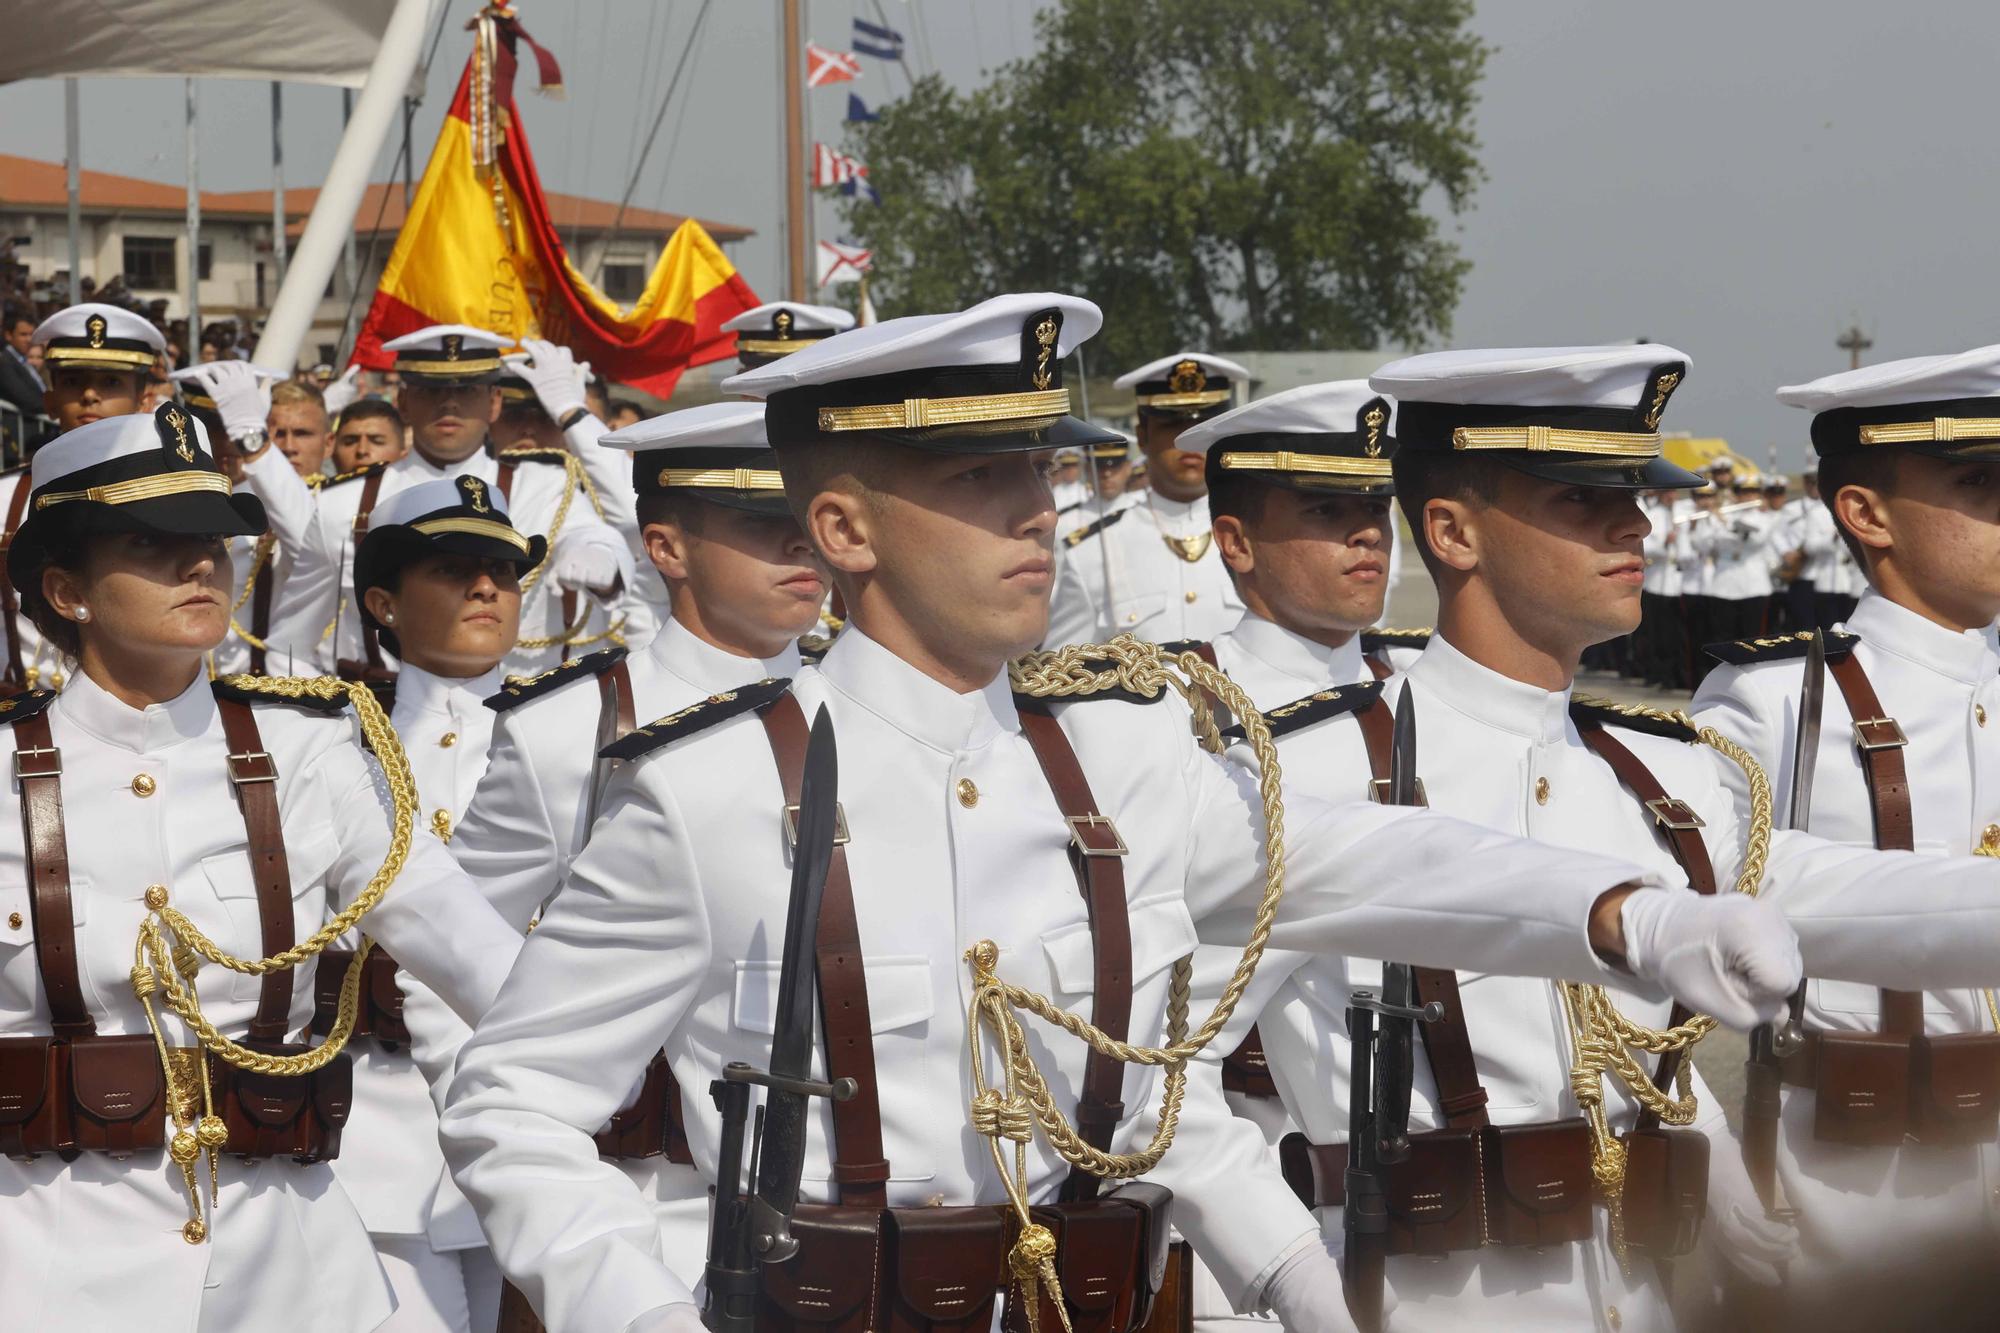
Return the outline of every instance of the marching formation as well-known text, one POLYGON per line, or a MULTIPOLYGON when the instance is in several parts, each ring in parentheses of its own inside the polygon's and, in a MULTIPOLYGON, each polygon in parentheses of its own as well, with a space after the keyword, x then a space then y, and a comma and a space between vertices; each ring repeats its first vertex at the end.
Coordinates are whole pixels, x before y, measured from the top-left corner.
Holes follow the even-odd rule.
POLYGON ((441 325, 396 340, 397 396, 325 407, 241 361, 179 372, 172 401, 144 407, 159 332, 116 306, 71 306, 37 328, 55 434, 0 483, 5 730, 15 753, 0 850, 0 1322, 18 1329, 459 1333, 894 1330, 898 1333, 1987 1327, 2000 1283, 2000 347, 1871 367, 1779 391, 1810 414, 1808 497, 1675 466, 1661 437, 1691 358, 1662 344, 1438 352, 1259 398, 1243 365, 1188 350, 1131 370, 1136 440, 1075 415, 1064 371, 1104 317, 1085 299, 1033 292, 860 327, 842 310, 777 302, 731 320, 742 364, 720 401, 609 429, 589 370, 560 345, 441 325), (1615 642, 1629 673, 1696 694, 1671 714, 1579 694, 1578 669, 1615 642), (1438 597, 1434 628, 1383 629, 1400 521, 1438 597), (1751 1033, 1742 1096, 1710 1087, 1693 1053, 1718 1026, 1751 1033))

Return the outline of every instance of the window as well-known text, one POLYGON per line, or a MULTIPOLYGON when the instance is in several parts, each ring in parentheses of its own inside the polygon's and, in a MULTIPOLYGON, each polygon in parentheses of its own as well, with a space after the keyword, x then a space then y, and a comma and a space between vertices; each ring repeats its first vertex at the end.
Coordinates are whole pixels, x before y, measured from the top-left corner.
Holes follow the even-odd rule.
POLYGON ((123 239, 123 257, 122 266, 128 288, 148 290, 175 290, 178 286, 176 267, 176 240, 172 237, 128 236, 123 239))
POLYGON ((643 294, 648 274, 645 264, 632 262, 607 262, 603 268, 603 291, 606 296, 621 303, 631 303, 643 294))
POLYGON ((203 242, 198 246, 198 280, 207 281, 212 278, 213 247, 211 243, 203 242))

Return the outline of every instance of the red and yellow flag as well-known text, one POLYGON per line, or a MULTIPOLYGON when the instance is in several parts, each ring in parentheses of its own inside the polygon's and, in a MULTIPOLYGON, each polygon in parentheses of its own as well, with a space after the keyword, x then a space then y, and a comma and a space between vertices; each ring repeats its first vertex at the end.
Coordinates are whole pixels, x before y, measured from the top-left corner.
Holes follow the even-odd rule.
POLYGON ((560 84, 554 61, 506 15, 479 19, 476 44, 357 341, 354 359, 367 368, 386 369, 394 362, 381 343, 432 324, 464 323, 516 340, 533 336, 567 345, 600 376, 665 398, 686 368, 734 356, 736 336, 719 325, 760 302, 704 228, 689 218, 670 237, 638 301, 626 312, 598 291, 571 262, 551 219, 513 97, 516 39, 530 40, 545 85, 560 84))

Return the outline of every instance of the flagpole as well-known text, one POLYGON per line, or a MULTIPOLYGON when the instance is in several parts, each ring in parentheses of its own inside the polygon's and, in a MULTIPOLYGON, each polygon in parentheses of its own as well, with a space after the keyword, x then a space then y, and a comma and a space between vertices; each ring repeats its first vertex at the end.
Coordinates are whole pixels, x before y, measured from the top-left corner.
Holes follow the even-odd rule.
POLYGON ((806 194, 803 132, 803 65, 801 0, 781 0, 785 73, 784 82, 787 240, 789 251, 787 291, 789 299, 803 303, 807 298, 808 264, 811 251, 806 220, 806 194))
POLYGON ((398 0, 354 111, 317 196, 253 355, 257 364, 289 373, 296 365, 301 346, 341 254, 345 234, 350 232, 375 160, 392 127, 401 100, 420 61, 425 30, 437 0, 398 0))
POLYGON ((197 80, 188 77, 185 81, 185 123, 187 176, 186 195, 187 269, 189 279, 187 305, 188 339, 184 351, 190 365, 198 362, 201 340, 199 283, 200 279, 199 248, 200 210, 197 109, 198 110, 197 80))
POLYGON ((65 79, 65 166, 68 222, 69 304, 74 305, 82 302, 81 286, 80 125, 79 85, 75 77, 65 79))
POLYGON ((270 84, 271 104, 271 132, 273 181, 272 250, 276 284, 282 285, 288 256, 287 245, 284 178, 282 168, 282 84, 274 79, 270 84))

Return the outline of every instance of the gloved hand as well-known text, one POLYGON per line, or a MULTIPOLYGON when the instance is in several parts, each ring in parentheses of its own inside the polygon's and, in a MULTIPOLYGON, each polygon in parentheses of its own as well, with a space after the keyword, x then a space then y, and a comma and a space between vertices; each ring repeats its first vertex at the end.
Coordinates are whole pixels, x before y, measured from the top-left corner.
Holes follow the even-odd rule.
POLYGON ((1732 1029, 1745 1030, 1779 1018, 1804 971, 1797 939, 1781 912, 1769 902, 1733 892, 1706 897, 1682 890, 1639 889, 1627 895, 1620 909, 1627 965, 1637 976, 1656 983, 1692 1010, 1711 1015, 1732 1029))
MULTIPOLYGON (((1285 1329, 1333 1333, 1351 1333, 1358 1328, 1347 1308, 1341 1267, 1316 1236, 1282 1263, 1265 1285, 1264 1298, 1285 1329)), ((1394 1291, 1385 1285, 1382 1296, 1384 1323, 1397 1304, 1394 1291)))
POLYGON ((698 1308, 691 1303, 680 1303, 657 1308, 640 1316, 626 1326, 624 1333, 706 1333, 698 1308))
POLYGON ((271 382, 283 377, 276 372, 239 360, 224 360, 202 364, 176 373, 172 378, 200 383, 214 400, 226 432, 233 441, 267 431, 271 397, 271 382))
POLYGON ((532 338, 523 340, 523 352, 505 356, 502 361, 533 388, 544 411, 559 423, 567 413, 586 404, 584 389, 589 380, 588 364, 579 365, 568 348, 545 340, 532 338))
POLYGON ((621 581, 629 582, 628 555, 622 561, 623 547, 607 529, 581 529, 564 533, 558 538, 551 556, 551 574, 557 586, 568 591, 588 593, 603 599, 615 591, 621 581))
POLYGON ((1798 1256, 1800 1234, 1796 1226, 1770 1217, 1759 1208, 1750 1210, 1732 1200, 1712 1211, 1721 1235, 1715 1248, 1727 1264, 1749 1282, 1759 1287, 1774 1288, 1784 1283, 1786 1266, 1798 1256))
POLYGON ((326 410, 330 420, 359 398, 361 391, 359 383, 362 368, 358 363, 349 366, 343 374, 323 388, 322 393, 326 410))

